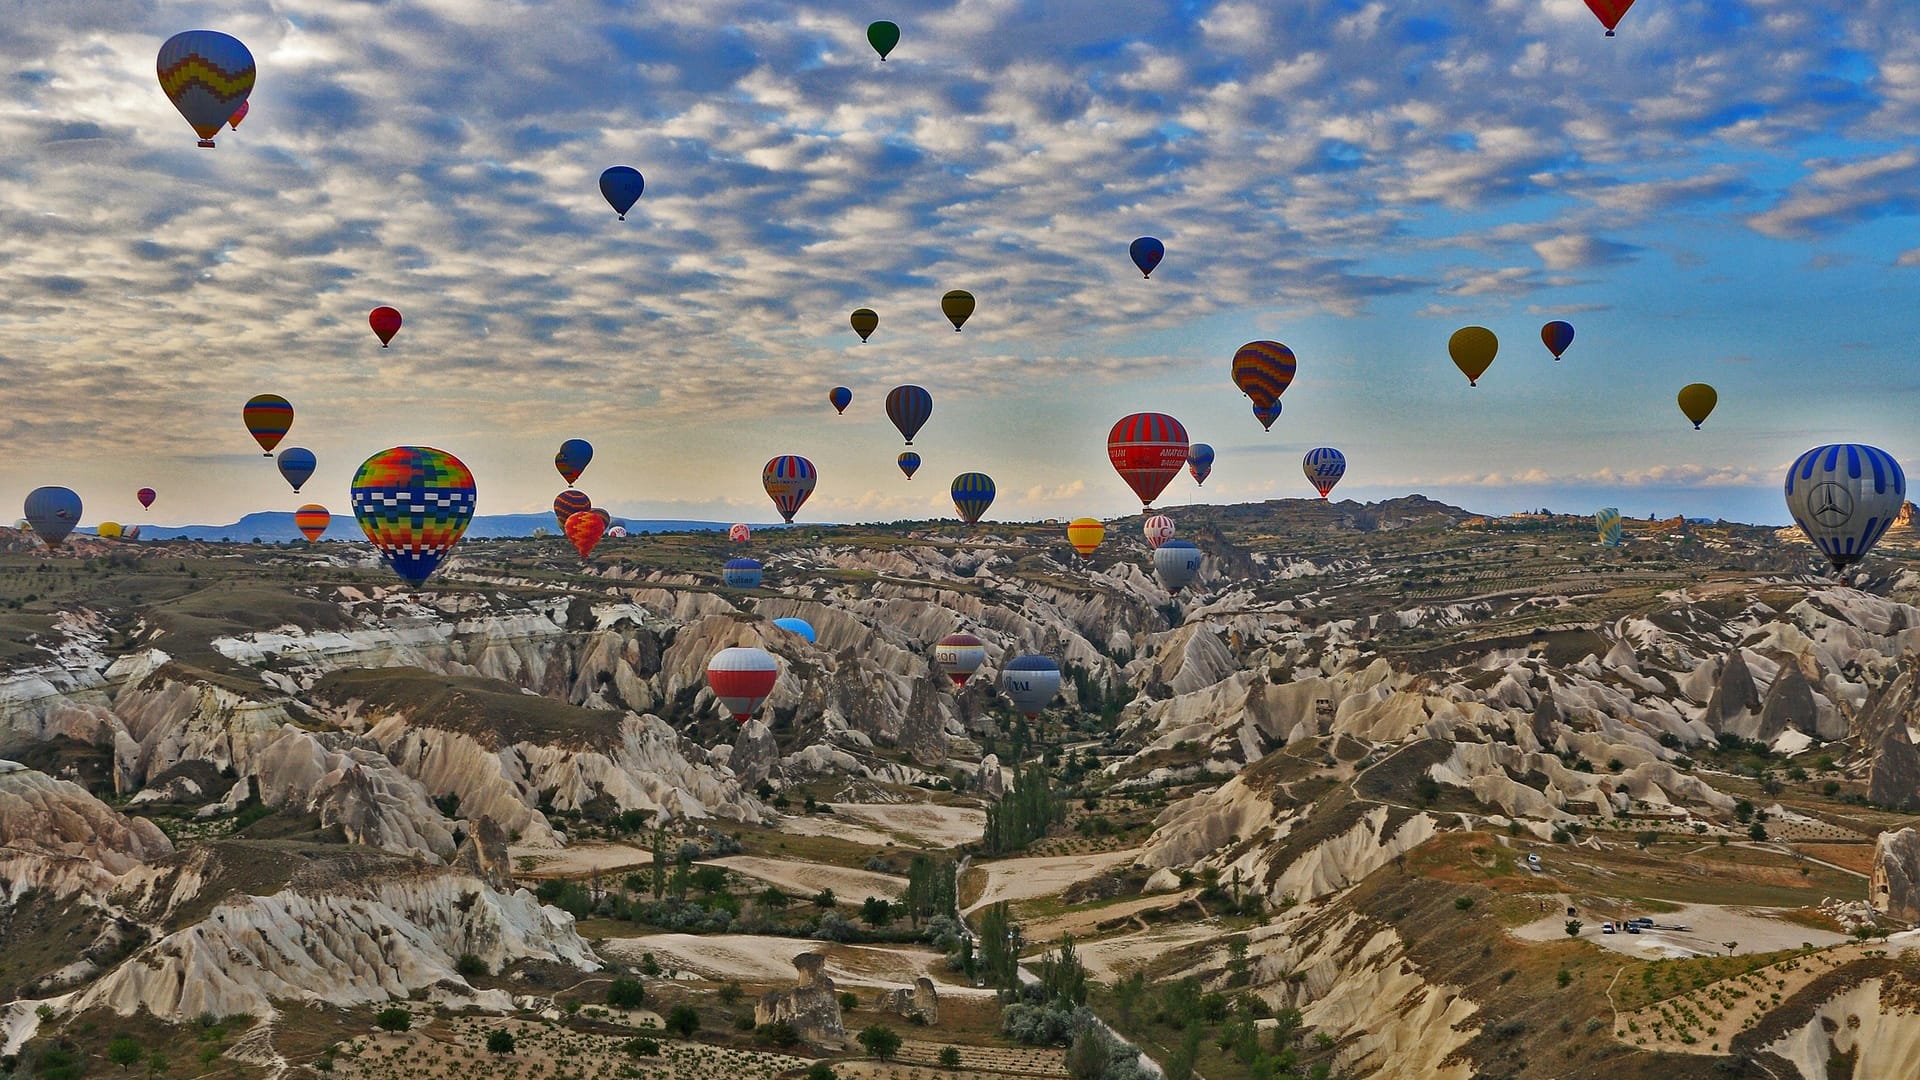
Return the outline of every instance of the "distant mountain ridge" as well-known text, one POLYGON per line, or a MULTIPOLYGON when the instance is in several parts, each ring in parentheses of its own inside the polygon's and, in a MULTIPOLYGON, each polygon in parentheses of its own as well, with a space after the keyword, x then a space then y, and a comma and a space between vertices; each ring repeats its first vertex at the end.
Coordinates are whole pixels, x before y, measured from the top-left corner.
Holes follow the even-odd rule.
MULTIPOLYGON (((255 512, 227 525, 192 525, 177 527, 149 525, 133 520, 122 524, 139 525, 141 540, 187 539, 203 541, 274 542, 305 539, 295 525, 293 512, 255 512)), ((465 535, 470 538, 505 538, 528 537, 539 529, 557 533, 554 515, 549 512, 475 516, 465 535)), ((630 532, 726 531, 732 522, 667 519, 614 519, 616 524, 624 525, 630 532)), ((322 539, 344 541, 365 541, 365 537, 351 514, 336 513, 322 539)), ((92 534, 91 527, 75 531, 92 534)))

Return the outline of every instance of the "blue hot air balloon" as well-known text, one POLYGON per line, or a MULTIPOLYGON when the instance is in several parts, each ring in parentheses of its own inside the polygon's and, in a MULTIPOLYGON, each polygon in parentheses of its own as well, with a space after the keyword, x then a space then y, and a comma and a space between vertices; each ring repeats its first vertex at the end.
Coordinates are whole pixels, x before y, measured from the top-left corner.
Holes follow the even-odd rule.
POLYGON ((773 624, 778 627, 800 636, 808 642, 813 643, 817 642, 816 632, 810 623, 803 619, 795 617, 782 617, 774 620, 773 624))
POLYGON ((317 460, 312 451, 301 447, 293 447, 280 452, 277 461, 279 472, 297 494, 302 486, 313 474, 317 466, 317 460))
POLYGON ((1324 500, 1346 472, 1346 460, 1343 453, 1335 448, 1320 447, 1308 451, 1303 458, 1303 472, 1324 500))
POLYGON ((1002 671, 1001 684, 1018 711, 1029 718, 1036 717, 1053 699, 1061 687, 1062 675, 1056 663, 1047 657, 1035 655, 1025 655, 1010 661, 1002 671))
POLYGON ((573 438, 565 441, 555 456, 554 462, 557 469, 570 488, 592 460, 593 449, 590 443, 583 439, 573 438))
POLYGON ((927 390, 917 385, 905 384, 894 388, 889 392, 886 402, 887 415, 904 437, 907 445, 911 446, 913 438, 930 417, 933 406, 931 395, 927 390))
POLYGON ((838 413, 843 414, 846 407, 851 403, 852 393, 850 389, 844 386, 836 386, 830 391, 829 400, 838 413))
POLYGON ((1541 334, 1543 342, 1557 361, 1561 359, 1562 355, 1575 339, 1575 328, 1568 322, 1557 320, 1547 323, 1542 327, 1541 334))
POLYGON ((1214 449, 1208 444, 1202 443, 1194 443, 1189 446, 1188 463, 1189 471, 1199 485, 1203 485, 1211 470, 1215 457, 1214 449))
POLYGON ((1171 593, 1176 593, 1198 575, 1203 555, 1191 541, 1175 539, 1163 543, 1153 551, 1152 560, 1156 576, 1164 587, 1171 593))
POLYGON ((1273 422, 1281 415, 1282 409, 1281 402, 1276 399, 1269 405, 1264 406, 1256 402, 1252 407, 1253 413, 1262 424, 1264 430, 1270 430, 1273 422))
POLYGON ((1149 278, 1164 256, 1164 246, 1159 239, 1149 236, 1144 236, 1133 240, 1128 251, 1133 261, 1143 274, 1143 278, 1149 278))
POLYGON ((746 589, 759 588, 763 579, 763 566, 758 560, 742 557, 728 560, 723 568, 723 583, 730 588, 746 589))
POLYGON ((1906 481, 1899 463, 1884 450, 1861 444, 1829 444, 1807 450, 1790 466, 1785 485, 1785 500, 1794 520, 1838 571, 1861 560, 1889 528, 1905 503, 1906 481))
POLYGON ((77 493, 68 488, 48 486, 35 489, 25 498, 24 516, 29 526, 50 548, 58 548, 79 521, 83 505, 77 493))
POLYGON ((1606 507, 1597 510, 1594 516, 1596 528, 1602 545, 1608 547, 1621 547, 1624 543, 1624 521, 1618 508, 1606 507))
POLYGON ((627 165, 609 167, 600 175, 599 186, 603 195, 622 220, 644 192, 644 180, 640 172, 627 165))
POLYGON ((921 465, 921 456, 914 451, 905 451, 900 454, 897 459, 898 466, 909 480, 921 465))
POLYGON ((996 492, 995 483, 985 473, 971 472, 958 475, 952 482, 950 490, 955 505, 962 519, 969 525, 976 524, 992 503, 996 492))

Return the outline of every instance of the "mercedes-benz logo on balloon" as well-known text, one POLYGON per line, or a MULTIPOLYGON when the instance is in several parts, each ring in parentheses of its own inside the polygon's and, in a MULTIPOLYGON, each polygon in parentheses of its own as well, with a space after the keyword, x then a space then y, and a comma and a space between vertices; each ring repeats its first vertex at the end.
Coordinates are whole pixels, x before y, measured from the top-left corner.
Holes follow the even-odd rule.
POLYGON ((1825 482, 1818 485, 1810 494, 1809 504, 1813 518, 1820 524, 1829 528, 1836 528, 1845 524, 1853 516, 1854 504, 1852 496, 1842 485, 1832 482, 1825 482))

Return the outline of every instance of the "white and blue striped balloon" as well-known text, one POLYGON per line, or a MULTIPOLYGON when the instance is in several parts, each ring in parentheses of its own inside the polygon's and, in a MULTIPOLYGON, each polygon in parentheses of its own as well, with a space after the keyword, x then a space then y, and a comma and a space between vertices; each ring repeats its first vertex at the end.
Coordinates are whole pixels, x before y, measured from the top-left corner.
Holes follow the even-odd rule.
POLYGON ((1320 447, 1308 451, 1303 458, 1303 472, 1324 499, 1343 476, 1346 470, 1346 459, 1341 451, 1328 447, 1320 447))
POLYGON ((1901 467, 1887 451, 1861 444, 1828 444, 1805 451, 1790 467, 1785 484, 1786 503, 1797 524, 1838 570, 1860 561, 1892 524, 1905 502, 1906 480, 1901 467))

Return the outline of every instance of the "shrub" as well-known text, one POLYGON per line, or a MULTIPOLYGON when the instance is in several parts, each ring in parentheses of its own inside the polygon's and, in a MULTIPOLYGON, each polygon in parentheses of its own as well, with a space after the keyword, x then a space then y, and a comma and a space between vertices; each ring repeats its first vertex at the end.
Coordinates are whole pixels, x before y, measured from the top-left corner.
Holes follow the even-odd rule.
POLYGON ((697 1012, 691 1005, 681 1004, 673 1007, 665 1021, 666 1031, 681 1038, 689 1038, 701 1028, 701 1022, 697 1012))
POLYGON ((744 994, 737 981, 729 981, 721 986, 718 992, 718 996, 722 1004, 730 1008, 738 1003, 744 994))
POLYGON ((139 1041, 125 1034, 114 1037, 109 1043, 106 1052, 108 1060, 123 1069, 143 1059, 144 1053, 139 1041))
POLYGON ((789 1022, 783 1020, 760 1025, 754 1031, 756 1042, 763 1045, 785 1048, 792 1046, 800 1041, 798 1035, 789 1022))
POLYGON ((1570 969, 1562 968, 1557 972, 1556 979, 1559 986, 1564 988, 1570 985, 1573 977, 1570 969))
POLYGON ((640 980, 628 976, 613 979, 606 992, 606 1003, 610 1008, 631 1009, 639 1007, 644 1002, 644 987, 640 980))
POLYGON ((660 1049, 658 1041, 648 1037, 637 1037, 626 1040, 622 1045, 623 1051, 633 1057, 645 1057, 658 1056, 660 1049))
POLYGON ((961 1052, 957 1047, 949 1045, 942 1048, 938 1057, 939 1064, 944 1068, 953 1069, 959 1068, 962 1062, 961 1052))
POLYGON ((898 1051, 902 1042, 901 1036, 890 1028, 883 1025, 875 1024, 861 1031, 858 1036, 859 1041, 869 1054, 883 1061, 891 1059, 898 1051))
POLYGON ((496 1029, 487 1036, 486 1047, 489 1052, 498 1055, 511 1054, 515 1048, 515 1038, 510 1031, 503 1029, 496 1029))
POLYGON ((1456 898, 1454 905, 1456 909, 1462 912, 1470 910, 1474 905, 1474 898, 1462 895, 1456 898))
POLYGON ((804 1080, 839 1080, 837 1072, 825 1061, 816 1061, 806 1072, 804 1080))
POLYGON ((396 1032, 404 1032, 409 1030, 411 1025, 411 1014, 407 1009, 399 1007, 390 1007, 380 1011, 375 1018, 376 1026, 385 1031, 396 1032))
POLYGON ((465 953, 460 956, 456 964, 456 972, 465 978, 487 977, 490 973, 489 967, 484 960, 471 953, 465 953))
POLYGON ((838 1001, 840 1008, 844 1011, 852 1011, 856 1009, 858 1005, 858 998, 856 994, 850 991, 846 991, 839 994, 838 1001))

